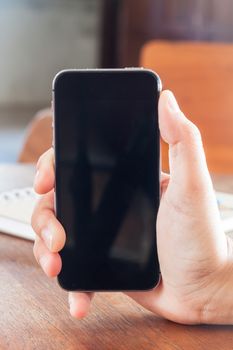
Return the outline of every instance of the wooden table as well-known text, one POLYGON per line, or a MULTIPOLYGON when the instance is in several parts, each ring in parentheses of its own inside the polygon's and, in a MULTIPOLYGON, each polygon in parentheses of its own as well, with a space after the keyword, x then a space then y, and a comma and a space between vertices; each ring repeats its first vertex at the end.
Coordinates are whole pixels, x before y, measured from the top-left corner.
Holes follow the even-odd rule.
MULTIPOLYGON (((200 350, 229 350, 233 349, 233 327, 227 326, 183 326, 158 318, 135 303, 125 296, 119 293, 99 294, 95 297, 89 317, 81 322, 69 317, 67 298, 67 294, 57 286, 56 280, 49 280, 42 272, 35 261, 32 252, 32 243, 2 234, 0 238, 0 350, 8 349, 12 350, 39 350, 54 349, 103 350, 107 349, 128 350, 132 349, 159 350, 200 350)), ((233 191, 233 177, 214 177, 216 189, 233 191)), ((0 182, 3 176, 6 186, 9 171, 9 167, 0 166, 0 182)))

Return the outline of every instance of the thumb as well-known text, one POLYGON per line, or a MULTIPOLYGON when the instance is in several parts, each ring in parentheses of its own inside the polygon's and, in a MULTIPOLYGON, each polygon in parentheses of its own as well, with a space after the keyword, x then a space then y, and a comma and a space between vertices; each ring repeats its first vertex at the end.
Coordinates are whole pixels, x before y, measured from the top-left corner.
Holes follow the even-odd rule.
POLYGON ((174 95, 169 91, 164 91, 161 95, 159 103, 159 124, 161 136, 164 141, 169 144, 169 164, 171 177, 171 181, 179 185, 183 188, 187 186, 198 189, 202 186, 206 186, 208 185, 212 186, 207 166, 204 152, 200 133, 198 129, 191 121, 186 118, 180 109, 174 95))
MULTIPOLYGON (((164 91, 161 95, 159 103, 159 123, 161 136, 165 142, 169 144, 169 155, 170 177, 169 183, 165 193, 167 200, 163 202, 166 213, 166 218, 168 218, 168 210, 171 214, 171 207, 167 207, 168 202, 175 211, 174 217, 175 221, 179 223, 180 239, 183 246, 188 246, 187 242, 196 243, 197 249, 203 256, 207 256, 207 245, 211 256, 226 256, 226 238, 221 223, 216 199, 212 183, 207 166, 200 133, 197 127, 183 115, 179 107, 173 94, 169 91, 164 91), (204 253, 200 243, 203 239, 205 237, 204 253), (197 232, 201 232, 200 236, 197 232)), ((164 221, 160 219, 160 230, 164 232, 164 221)), ((171 231, 169 226, 167 232, 171 231)), ((168 221, 170 226, 172 221, 168 221)), ((175 236, 178 237, 177 231, 175 236)))

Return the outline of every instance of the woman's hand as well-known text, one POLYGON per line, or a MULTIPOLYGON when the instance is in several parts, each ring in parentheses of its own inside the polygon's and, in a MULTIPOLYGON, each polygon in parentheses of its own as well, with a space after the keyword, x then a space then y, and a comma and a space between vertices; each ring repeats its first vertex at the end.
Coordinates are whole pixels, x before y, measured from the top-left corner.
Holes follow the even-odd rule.
MULTIPOLYGON (((202 323, 233 323, 233 299, 231 295, 233 288, 233 242, 225 236, 221 224, 215 196, 207 167, 199 131, 181 112, 172 93, 165 90, 161 95, 159 105, 159 121, 161 136, 169 145, 170 176, 163 174, 161 184, 162 196, 157 221, 157 236, 158 252, 162 277, 161 282, 157 288, 150 291, 125 293, 140 304, 151 311, 168 319, 181 323, 189 324, 202 323)), ((59 253, 65 243, 65 231, 54 215, 54 157, 53 150, 49 149, 40 159, 37 166, 38 171, 35 180, 35 191, 43 195, 34 212, 32 220, 32 225, 37 235, 34 247, 34 255, 46 274, 52 277, 57 275, 61 268, 61 259, 59 253)), ((75 318, 82 318, 88 313, 93 293, 69 293, 70 311, 75 318)))

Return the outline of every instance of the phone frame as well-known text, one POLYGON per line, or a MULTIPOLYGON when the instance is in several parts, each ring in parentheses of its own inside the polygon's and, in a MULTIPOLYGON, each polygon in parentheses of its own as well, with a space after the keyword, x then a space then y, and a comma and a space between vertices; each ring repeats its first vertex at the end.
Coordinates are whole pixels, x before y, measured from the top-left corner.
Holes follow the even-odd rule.
MULTIPOLYGON (((78 69, 74 68, 70 69, 64 69, 58 72, 55 76, 52 82, 52 103, 51 101, 52 109, 52 131, 53 129, 52 138, 52 146, 54 150, 54 170, 56 176, 56 139, 55 124, 56 126, 55 119, 55 88, 57 79, 64 74, 68 73, 77 72, 83 73, 84 72, 107 72, 111 73, 116 72, 125 73, 134 71, 139 72, 147 72, 155 76, 158 83, 158 97, 162 91, 162 83, 160 78, 158 74, 151 69, 147 69, 143 67, 126 67, 124 68, 92 68, 78 69)), ((110 290, 100 289, 93 290, 69 289, 65 288, 60 282, 59 278, 57 276, 57 281, 59 285, 63 290, 67 291, 88 292, 86 293, 101 292, 107 293, 110 292, 130 292, 149 291, 154 289, 158 287, 161 281, 161 272, 159 268, 158 280, 156 280, 154 285, 149 288, 141 289, 114 289, 110 290)), ((55 175, 54 194, 54 210, 56 217, 57 215, 56 204, 57 200, 56 195, 56 177, 55 175)), ((160 153, 159 166, 159 184, 161 184, 161 147, 158 153, 160 153)), ((159 186, 159 196, 161 199, 161 186, 159 186)))

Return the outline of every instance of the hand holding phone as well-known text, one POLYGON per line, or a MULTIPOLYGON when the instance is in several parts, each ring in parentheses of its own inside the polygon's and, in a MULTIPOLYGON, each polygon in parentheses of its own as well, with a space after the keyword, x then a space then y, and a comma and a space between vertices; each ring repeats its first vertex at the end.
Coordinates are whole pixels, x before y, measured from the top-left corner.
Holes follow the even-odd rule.
MULTIPOLYGON (((158 250, 161 272, 161 282, 158 287, 146 292, 127 292, 128 295, 145 308, 161 316, 173 321, 185 324, 205 323, 226 324, 233 324, 232 309, 233 263, 233 241, 225 235, 219 218, 217 204, 210 177, 206 164, 201 138, 197 129, 182 113, 172 93, 168 91, 163 91, 160 97, 159 106, 159 123, 162 139, 169 144, 170 151, 169 156, 171 171, 171 175, 161 174, 161 198, 157 221, 157 238, 158 250)), ((35 191, 42 195, 33 215, 32 224, 37 236, 34 246, 34 255, 47 276, 53 277, 58 275, 62 266, 60 252, 65 242, 65 230, 54 215, 54 202, 53 198, 55 177, 54 170, 54 150, 50 148, 40 159, 37 166, 38 172, 35 181, 35 191)), ((70 312, 76 318, 84 318, 89 311, 93 293, 69 292, 70 312)))

